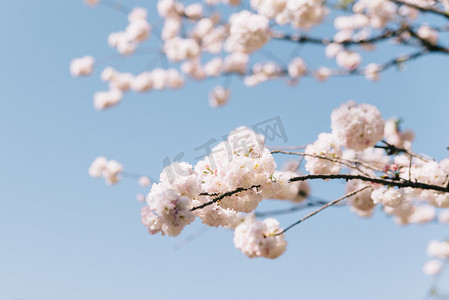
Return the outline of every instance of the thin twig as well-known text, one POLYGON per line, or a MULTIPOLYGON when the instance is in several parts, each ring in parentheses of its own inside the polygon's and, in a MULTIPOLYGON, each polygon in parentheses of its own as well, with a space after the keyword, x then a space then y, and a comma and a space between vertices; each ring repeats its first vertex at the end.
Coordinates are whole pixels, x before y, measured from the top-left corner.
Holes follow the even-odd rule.
POLYGON ((362 170, 356 165, 352 165, 349 163, 359 164, 369 169, 371 169, 375 171, 383 171, 379 169, 369 165, 361 161, 357 160, 343 159, 335 158, 331 158, 324 156, 320 155, 310 154, 299 152, 283 151, 279 150, 275 150, 270 152, 273 154, 278 153, 282 154, 297 155, 305 157, 306 156, 313 157, 337 163, 339 163, 348 167, 356 170, 362 173, 367 176, 371 176, 370 175, 362 170))
POLYGON ((410 156, 418 158, 424 161, 424 162, 428 162, 432 160, 421 155, 410 151, 406 149, 397 147, 389 143, 384 140, 380 141, 386 145, 387 146, 383 146, 375 145, 374 148, 384 149, 387 153, 387 154, 404 153, 410 155, 410 156))
POLYGON ((179 249, 181 248, 192 241, 197 238, 209 229, 210 227, 205 226, 201 226, 199 229, 188 236, 175 245, 175 249, 179 249))
POLYGON ((385 29, 381 34, 367 39, 357 40, 347 40, 340 42, 334 40, 329 38, 324 38, 312 37, 305 35, 298 35, 298 36, 282 33, 284 32, 273 32, 273 39, 296 42, 301 44, 304 43, 308 43, 322 45, 326 46, 327 45, 333 43, 344 45, 357 45, 370 44, 382 41, 401 34, 404 30, 404 28, 400 28, 396 30, 389 29, 385 29))
POLYGON ((260 212, 255 211, 255 216, 257 217, 261 217, 279 215, 287 214, 301 210, 326 204, 330 202, 324 201, 319 201, 317 202, 308 202, 302 205, 299 205, 293 206, 289 208, 284 209, 272 210, 260 212))
POLYGON ((110 8, 126 15, 130 13, 132 9, 120 3, 113 1, 105 1, 103 0, 98 2, 98 4, 110 8))
MULTIPOLYGON (((449 54, 449 49, 440 47, 435 50, 429 51, 427 48, 421 49, 418 51, 410 54, 400 55, 384 63, 378 65, 378 73, 383 72, 393 67, 429 54, 439 52, 437 53, 449 54)), ((359 75, 365 76, 366 72, 366 68, 357 68, 352 70, 342 69, 330 69, 330 77, 341 77, 359 75)), ((277 79, 285 77, 289 77, 288 70, 282 69, 277 73, 277 77, 273 77, 273 79, 277 79)), ((251 76, 254 74, 251 72, 247 72, 246 74, 242 74, 234 72, 225 72, 221 75, 229 75, 234 74, 243 77, 247 76, 251 76)), ((305 76, 313 76, 317 73, 314 70, 310 70, 303 75, 305 76)), ((207 77, 204 79, 211 79, 215 77, 207 77)))
POLYGON ((448 263, 446 260, 443 264, 442 268, 438 274, 434 276, 434 279, 428 291, 424 297, 424 300, 429 299, 436 295, 437 295, 437 290, 438 284, 442 276, 443 272, 448 265, 448 263))
POLYGON ((280 232, 275 234, 275 236, 283 234, 289 230, 290 229, 306 220, 311 217, 315 215, 325 209, 340 202, 341 201, 358 193, 368 188, 370 188, 370 186, 366 186, 364 187, 349 193, 331 202, 330 202, 316 210, 312 212, 296 222, 292 224, 280 232))

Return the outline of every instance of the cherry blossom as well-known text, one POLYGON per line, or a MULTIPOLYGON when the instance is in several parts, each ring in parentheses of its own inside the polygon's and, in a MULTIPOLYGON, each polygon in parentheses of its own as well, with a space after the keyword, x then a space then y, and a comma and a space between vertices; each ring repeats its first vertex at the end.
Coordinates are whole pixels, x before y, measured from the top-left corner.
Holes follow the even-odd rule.
POLYGON ((84 57, 73 59, 71 63, 70 64, 70 71, 72 75, 72 76, 76 77, 81 76, 85 76, 91 74, 93 70, 94 64, 94 58, 91 56, 84 56, 84 57))
MULTIPOLYGON (((337 76, 363 76, 370 81, 381 80, 381 73, 393 67, 402 67, 411 61, 432 53, 448 55, 449 48, 444 37, 445 27, 427 23, 429 14, 447 20, 448 3, 429 0, 409 0, 405 1, 373 0, 343 1, 336 6, 322 0, 249 0, 247 5, 241 0, 215 0, 195 1, 159 0, 147 8, 139 7, 121 10, 127 17, 122 29, 108 33, 107 42, 115 56, 126 61, 148 51, 152 63, 138 69, 130 70, 107 59, 88 56, 73 59, 69 67, 72 77, 84 77, 97 71, 106 88, 93 94, 94 108, 101 110, 115 106, 129 93, 153 92, 181 88, 193 81, 218 81, 209 93, 209 106, 219 107, 228 103, 232 91, 231 78, 235 78, 250 88, 280 78, 291 86, 309 76, 323 82, 337 76), (380 55, 369 55, 369 51, 381 51, 385 44, 407 52, 379 61, 380 55), (323 56, 322 62, 310 59, 299 50, 312 43, 323 56), (281 42, 288 46, 289 55, 277 50, 281 42), (158 17, 150 19, 148 12, 157 11, 158 17)), ((369 218, 375 211, 385 214, 398 225, 434 223, 449 224, 449 158, 439 160, 413 151, 414 133, 410 130, 402 130, 398 119, 384 120, 380 112, 374 105, 349 101, 334 110, 330 117, 330 132, 322 132, 299 152, 272 150, 261 133, 244 126, 234 129, 205 156, 194 164, 176 161, 165 167, 146 195, 138 193, 137 200, 145 203, 141 211, 141 220, 151 234, 177 236, 196 219, 206 225, 234 230, 234 246, 249 257, 278 258, 286 249, 285 232, 312 216, 333 205, 345 206, 359 217, 369 218), (272 218, 259 220, 260 203, 273 200, 291 202, 289 212, 321 206, 282 231, 279 221, 272 218), (344 196, 332 201, 317 200, 311 193, 312 180, 346 180, 344 196), (294 167, 278 170, 274 153, 296 155, 302 158, 294 167)), ((126 173, 117 161, 99 157, 89 167, 90 176, 104 179, 107 184, 114 184, 125 178, 135 178, 142 188, 150 188, 150 176, 126 173)), ((434 276, 442 272, 443 264, 449 257, 448 241, 433 241, 428 244, 428 255, 439 259, 429 261, 423 268, 424 273, 434 276)), ((86 5, 95 6, 101 1, 85 0, 86 5)))
POLYGON ((282 235, 273 235, 276 233, 280 232, 279 223, 278 221, 272 218, 265 219, 264 221, 260 221, 251 216, 249 216, 239 225, 235 228, 234 235, 234 245, 250 258, 257 257, 265 257, 273 259, 279 257, 286 249, 287 243, 282 235))

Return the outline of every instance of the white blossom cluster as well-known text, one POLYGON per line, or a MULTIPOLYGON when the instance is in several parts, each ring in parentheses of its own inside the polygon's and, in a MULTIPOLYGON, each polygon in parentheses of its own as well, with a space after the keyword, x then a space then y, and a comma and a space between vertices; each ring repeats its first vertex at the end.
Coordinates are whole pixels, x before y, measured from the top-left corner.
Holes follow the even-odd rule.
MULTIPOLYGON (((203 80, 215 77, 240 75, 246 86, 252 87, 267 81, 284 78, 287 85, 296 85, 301 77, 312 76, 319 81, 325 81, 331 76, 364 75, 367 80, 375 81, 380 79, 380 73, 394 65, 401 66, 412 57, 401 55, 389 62, 370 62, 362 66, 366 52, 374 50, 377 43, 386 40, 399 44, 420 46, 423 53, 432 52, 433 47, 440 47, 442 29, 420 21, 421 10, 437 11, 443 14, 449 7, 448 1, 419 0, 397 1, 383 0, 338 1, 336 6, 322 0, 247 0, 250 6, 241 6, 242 0, 209 0, 186 2, 179 0, 156 0, 152 9, 158 13, 159 19, 148 21, 147 9, 140 7, 133 8, 128 15, 128 25, 124 30, 110 33, 107 43, 128 59, 141 45, 150 45, 158 52, 152 60, 156 61, 135 76, 125 72, 116 72, 120 75, 114 80, 105 80, 103 74, 109 72, 109 68, 103 69, 102 78, 111 86, 109 91, 99 92, 94 96, 94 106, 98 109, 104 109, 118 104, 123 97, 123 92, 130 88, 137 92, 183 87, 185 83, 184 74, 194 80, 203 80), (312 67, 316 63, 309 63, 294 52, 287 56, 282 54, 274 60, 272 50, 265 47, 274 40, 288 40, 292 46, 309 42, 308 32, 316 27, 323 27, 325 33, 330 34, 326 24, 332 24, 335 32, 329 36, 311 39, 313 44, 321 44, 326 57, 335 60, 336 68, 322 66, 312 67), (323 22, 328 17, 334 22, 323 22), (158 36, 149 40, 151 34, 158 36), (343 7, 343 14, 337 11, 343 7)), ((72 60, 69 70, 74 77, 85 76, 93 72, 94 59, 90 55, 72 60)), ((230 97, 229 86, 224 89, 216 87, 209 94, 209 102, 212 107, 222 107, 230 97)), ((101 0, 82 0, 89 6, 96 6, 101 0)))
MULTIPOLYGON (((326 56, 330 58, 335 58, 337 65, 344 69, 353 70, 361 64, 362 56, 358 53, 348 49, 342 45, 346 42, 362 42, 369 39, 372 33, 385 28, 392 23, 399 22, 406 23, 411 22, 417 18, 420 13, 418 9, 407 5, 400 5, 388 0, 359 0, 354 3, 352 7, 353 14, 349 15, 339 15, 334 20, 334 26, 337 31, 333 37, 334 43, 330 43, 326 48, 326 56)), ((437 31, 425 24, 420 26, 417 32, 417 36, 422 39, 433 45, 438 44, 439 35, 437 31)), ((375 63, 369 63, 364 69, 365 77, 369 80, 378 80, 382 67, 375 63)), ((403 2, 425 8, 430 8, 436 2, 424 0, 418 0, 416 1, 405 1, 403 2)), ((399 38, 406 40, 410 39, 409 33, 402 33, 399 38)), ((365 43, 363 43, 364 50, 374 50, 373 46, 365 43)))
POLYGON ((139 44, 143 42, 149 37, 151 29, 151 25, 147 20, 147 10, 144 8, 136 7, 129 13, 128 18, 129 23, 124 31, 114 32, 109 35, 108 39, 108 43, 110 47, 116 48, 119 53, 125 55, 129 55, 133 53, 136 49, 139 44))
POLYGON ((295 79, 299 78, 305 75, 307 71, 307 65, 303 59, 299 57, 296 57, 296 58, 292 60, 288 66, 288 75, 291 77, 295 79))
MULTIPOLYGON (((370 217, 373 213, 373 211, 376 205, 373 200, 371 195, 373 190, 371 189, 366 189, 348 198, 348 203, 350 206, 351 211, 355 213, 361 217, 370 217)), ((370 185, 359 180, 352 180, 347 183, 346 188, 346 194, 360 189, 365 186, 369 186, 370 185)))
POLYGON ((156 189, 152 189, 152 193, 148 195, 146 201, 148 205, 141 209, 142 222, 148 229, 149 233, 153 234, 160 233, 163 235, 176 236, 180 234, 185 225, 192 223, 195 217, 193 213, 190 210, 190 205, 188 197, 178 195, 175 191, 170 189, 158 191, 156 189))
POLYGON ((350 101, 333 111, 331 115, 331 123, 332 133, 342 144, 346 148, 359 151, 375 145, 384 135, 384 131, 385 123, 376 107, 368 104, 357 105, 354 101, 350 101))
MULTIPOLYGON (((379 204, 383 205, 385 213, 393 216, 396 223, 402 225, 411 223, 418 224, 428 223, 436 219, 437 212, 437 208, 448 208, 449 204, 448 199, 449 193, 426 190, 415 188, 397 188, 374 184, 370 189, 357 194, 349 199, 349 203, 352 207, 352 210, 361 216, 370 216, 375 205, 379 204)), ((404 154, 395 156, 393 161, 387 161, 383 171, 387 177, 391 176, 408 180, 410 176, 412 182, 419 182, 439 186, 446 187, 448 183, 448 171, 447 167, 448 159, 443 160, 438 163, 434 161, 422 161, 418 159, 411 159, 404 154), (412 170, 408 167, 412 164, 412 170)), ((439 217, 440 223, 447 223, 449 219, 449 212, 445 210, 441 210, 439 217)), ((350 181, 347 186, 347 191, 352 191, 367 183, 357 182, 352 183, 350 181)), ((378 161, 385 161, 385 157, 379 154, 378 161)), ((364 157, 362 156, 353 156, 354 157, 364 157)))
MULTIPOLYGON (((268 149, 264 147, 263 138, 256 133, 245 127, 240 127, 230 132, 228 136, 228 140, 220 143, 212 149, 211 154, 203 160, 198 162, 195 168, 203 184, 204 189, 209 193, 221 193, 235 190, 240 187, 245 189, 257 186, 261 186, 269 182, 276 168, 276 164, 273 157, 268 149)), ((239 212, 250 212, 254 210, 262 199, 262 192, 252 189, 226 198, 221 201, 220 206, 224 208, 229 208, 239 212)))
MULTIPOLYGON (((439 162, 421 157, 414 157, 406 154, 388 153, 382 149, 372 147, 383 139, 388 147, 394 147, 401 152, 412 151, 412 142, 415 135, 409 130, 401 131, 397 120, 393 119, 384 121, 379 111, 373 106, 365 104, 358 105, 351 100, 331 113, 331 123, 332 133, 321 133, 316 141, 305 148, 305 169, 311 174, 339 174, 350 165, 351 174, 372 177, 393 178, 443 187, 447 187, 449 183, 449 159, 444 159, 439 162)), ((376 205, 382 205, 386 214, 393 216, 397 224, 407 224, 412 223, 419 224, 431 222, 436 218, 437 208, 449 208, 449 193, 417 188, 397 188, 356 180, 352 180, 347 183, 346 192, 349 193, 367 186, 368 188, 348 198, 347 202, 353 212, 362 217, 367 217, 371 216, 376 205)), ((440 219, 443 224, 449 218, 449 214, 442 211, 440 219)))
POLYGON ((123 93, 132 90, 139 93, 146 92, 153 90, 174 89, 180 88, 184 83, 184 77, 177 69, 168 69, 166 70, 158 68, 154 69, 150 72, 146 71, 134 76, 130 73, 121 73, 110 67, 106 67, 101 74, 101 80, 109 83, 109 90, 95 93, 94 96, 94 105, 96 109, 102 110, 118 104, 123 99, 123 93))
POLYGON ((439 33, 435 30, 430 27, 431 26, 426 25, 422 25, 418 30, 417 34, 418 34, 419 37, 423 39, 429 43, 433 45, 435 45, 438 43, 439 37, 439 33))
POLYGON ((256 219, 251 215, 248 215, 241 224, 236 227, 234 235, 234 244, 236 248, 240 250, 246 255, 251 258, 256 257, 265 257, 273 259, 279 257, 284 251, 285 253, 287 243, 284 238, 284 235, 276 235, 276 233, 280 233, 279 223, 276 219, 270 218, 260 221, 256 219))
POLYGON ((334 159, 342 158, 342 152, 340 142, 336 139, 334 135, 327 133, 320 133, 318 138, 315 142, 307 146, 305 150, 306 157, 305 158, 306 162, 305 169, 312 174, 336 174, 340 172, 341 164, 334 159))
POLYGON ((94 58, 91 56, 84 56, 84 57, 73 59, 71 63, 70 64, 70 70, 71 74, 75 77, 84 76, 91 74, 93 70, 94 66, 94 58))
POLYGON ((220 143, 214 148, 210 154, 200 161, 194 167, 187 163, 181 162, 175 162, 165 168, 160 177, 159 183, 154 183, 150 192, 146 197, 146 205, 142 210, 142 221, 151 234, 161 233, 163 235, 178 236, 185 225, 192 223, 195 217, 199 217, 204 224, 214 227, 220 226, 235 229, 235 246, 249 257, 262 257, 275 258, 282 254, 286 248, 286 243, 282 234, 274 236, 281 231, 278 221, 271 219, 260 221, 256 220, 253 214, 245 215, 253 211, 262 199, 274 199, 287 200, 297 203, 303 202, 311 192, 307 182, 301 182, 289 183, 289 179, 300 174, 290 170, 276 171, 276 165, 270 152, 264 145, 264 137, 245 127, 239 127, 229 133, 227 140, 220 143), (233 191, 238 188, 244 188, 241 192, 226 197, 219 201, 195 210, 190 209, 208 203, 218 195, 233 191))
POLYGON ((210 98, 210 105, 213 107, 222 106, 226 104, 230 96, 230 90, 225 88, 221 86, 216 86, 211 93, 210 98))
POLYGON ((290 24, 297 29, 308 29, 321 23, 329 11, 322 0, 251 0, 251 5, 259 14, 271 19, 273 19, 280 25, 290 24))
POLYGON ((371 197, 375 205, 376 204, 383 204, 384 206, 391 207, 397 207, 401 205, 404 200, 405 196, 404 195, 404 191, 400 189, 390 188, 384 186, 380 186, 382 187, 377 188, 371 193, 371 197))
POLYGON ((166 40, 164 46, 164 50, 168 59, 176 62, 197 57, 200 53, 200 47, 197 42, 193 39, 184 39, 176 36, 170 39, 166 40))
MULTIPOLYGON (((184 162, 175 162, 166 167, 160 175, 159 182, 153 184, 147 196, 137 196, 140 201, 145 200, 146 205, 142 210, 142 222, 151 234, 176 236, 197 217, 208 226, 234 229, 234 245, 249 257, 261 257, 276 258, 285 251, 286 243, 278 221, 271 218, 259 222, 253 213, 263 199, 286 200, 295 203, 304 203, 310 195, 310 188, 306 180, 290 180, 303 176, 298 170, 299 163, 289 163, 284 170, 276 170, 276 164, 271 152, 265 145, 265 137, 246 127, 239 127, 230 132, 225 140, 215 146, 210 153, 194 166, 184 162)), ((343 174, 361 176, 366 179, 349 180, 346 185, 347 202, 352 212, 364 218, 372 215, 376 206, 382 206, 385 213, 393 217, 397 224, 423 224, 435 220, 438 212, 439 223, 449 223, 449 192, 417 187, 399 187, 389 184, 374 183, 370 179, 381 178, 395 181, 416 183, 445 188, 449 185, 449 157, 438 162, 412 152, 413 132, 401 130, 398 121, 394 119, 384 121, 376 107, 366 104, 357 104, 351 100, 332 112, 331 117, 332 133, 321 133, 316 141, 308 145, 301 155, 306 159, 304 168, 309 174, 329 176, 343 174)), ((93 177, 104 177, 108 184, 117 182, 123 174, 121 164, 99 156, 91 165, 88 173, 93 177)), ((429 246, 429 255, 446 260, 447 242, 432 242, 429 246)), ((436 273, 438 263, 432 262, 425 266, 425 272, 429 274, 436 273)), ((139 184, 147 188, 151 182, 148 177, 139 177, 139 184)), ((225 97, 219 89, 215 97, 225 97)))
POLYGON ((429 257, 433 257, 433 259, 428 261, 423 267, 423 271, 426 275, 433 276, 439 275, 447 263, 449 256, 449 241, 441 241, 433 240, 428 243, 427 253, 429 257))
POLYGON ((230 28, 230 33, 225 46, 227 51, 232 52, 237 52, 250 53, 263 47, 270 39, 269 24, 269 20, 264 16, 252 13, 246 10, 243 10, 230 16, 229 20, 230 28))
POLYGON ((414 134, 411 130, 401 131, 399 129, 399 121, 395 119, 390 119, 385 122, 384 133, 384 137, 387 142, 399 148, 403 148, 411 151, 411 146, 414 139, 414 134))
POLYGON ((120 174, 123 169, 123 165, 114 160, 108 160, 104 157, 97 157, 92 163, 88 171, 90 176, 96 178, 103 177, 107 184, 112 184, 117 183, 120 179, 120 174))
POLYGON ((229 228, 235 228, 235 246, 250 257, 262 256, 272 258, 278 257, 285 251, 286 245, 283 235, 269 236, 280 232, 279 223, 273 219, 268 219, 263 222, 255 220, 254 215, 245 216, 241 214, 252 212, 263 198, 289 200, 293 202, 301 202, 305 200, 310 191, 307 183, 303 182, 289 184, 288 179, 298 174, 291 171, 276 171, 276 165, 270 152, 264 145, 264 137, 245 127, 240 127, 230 132, 227 140, 218 144, 207 157, 197 163, 194 167, 187 163, 181 162, 175 162, 165 168, 160 177, 159 183, 154 183, 150 192, 146 197, 146 205, 142 210, 142 222, 151 234, 161 233, 163 235, 178 236, 185 226, 191 223, 198 216, 203 223, 214 227, 223 226, 229 228), (216 196, 237 189, 243 187, 243 191, 197 210, 191 209, 209 202, 216 196))
POLYGON ((310 194, 310 188, 307 182, 303 181, 289 182, 289 179, 302 175, 300 173, 291 171, 284 171, 276 170, 273 175, 271 179, 268 183, 263 186, 263 195, 265 199, 271 199, 288 200, 293 202, 300 203, 304 201, 310 194))
MULTIPOLYGON (((370 148, 383 138, 385 122, 382 118, 380 113, 374 106, 367 104, 357 105, 354 101, 350 101, 333 111, 331 115, 331 125, 332 133, 321 133, 316 141, 305 148, 306 170, 313 174, 336 174, 340 172, 341 164, 340 160, 343 156, 342 146, 349 150, 360 151, 370 148)), ((378 161, 377 156, 371 160, 378 161)), ((366 160, 367 153, 364 156, 366 160)), ((353 156, 356 154, 349 154, 353 156)))
MULTIPOLYGON (((340 1, 347 9, 342 13, 331 14, 327 2, 322 0, 250 0, 250 8, 242 10, 239 6, 241 0, 206 0, 186 5, 178 0, 157 0, 156 5, 160 19, 151 24, 147 19, 147 9, 136 7, 128 15, 128 25, 123 31, 113 32, 108 36, 108 44, 118 52, 120 57, 131 57, 145 43, 151 44, 149 36, 159 32, 156 57, 167 66, 150 65, 135 75, 108 66, 103 69, 100 76, 109 88, 94 94, 94 107, 100 110, 117 105, 128 91, 141 92, 181 88, 186 82, 185 75, 196 81, 223 76, 239 76, 246 86, 252 87, 272 79, 285 78, 287 83, 293 85, 307 76, 313 76, 320 81, 325 81, 331 76, 364 75, 367 80, 379 81, 381 72, 393 65, 400 67, 414 56, 402 55, 383 63, 365 63, 366 57, 364 51, 373 51, 378 41, 390 40, 397 44, 416 47, 423 53, 449 51, 444 45, 441 28, 421 22, 420 13, 428 9, 435 14, 449 11, 449 1, 417 0, 392 1, 388 0, 340 1), (263 48, 275 40, 282 40, 300 44, 310 42, 323 45, 325 57, 333 60, 337 68, 319 67, 294 53, 281 59, 263 48), (333 24, 335 31, 330 37, 318 38, 308 31, 323 23, 333 24), (335 19, 331 22, 323 22, 328 15, 335 19), (222 10, 214 5, 230 5, 222 10)), ((212 152, 194 166, 184 162, 175 162, 165 168, 147 195, 139 194, 137 199, 146 204, 141 210, 141 219, 150 234, 177 236, 198 217, 206 226, 221 227, 234 230, 234 246, 249 257, 277 258, 287 249, 284 233, 276 219, 257 220, 254 211, 264 199, 286 200, 298 204, 303 204, 310 199, 310 188, 307 181, 289 179, 303 176, 299 171, 299 166, 277 171, 275 161, 262 136, 245 127, 239 127, 230 133, 227 139, 213 148, 212 152)), ((302 155, 305 159, 304 171, 315 176, 347 175, 362 176, 365 180, 347 180, 345 204, 358 216, 370 217, 378 206, 399 225, 428 223, 436 220, 443 224, 449 224, 449 159, 437 160, 412 152, 413 132, 400 130, 398 119, 384 120, 377 108, 368 104, 359 104, 349 101, 331 113, 331 133, 319 133, 317 140, 306 146, 302 155), (394 183, 418 183, 447 189, 442 191, 429 188, 403 187, 372 182, 368 179, 387 179, 394 183)), ((104 179, 110 186, 125 177, 121 163, 98 156, 89 167, 90 176, 104 179)), ((441 273, 449 258, 449 242, 432 240, 429 244, 427 252, 432 259, 423 266, 423 273, 434 276, 441 273)), ((88 56, 72 59, 69 67, 72 77, 82 77, 92 74, 101 61, 88 56)), ((214 86, 209 95, 210 106, 219 107, 228 103, 231 93, 228 83, 214 86)), ((148 188, 152 182, 147 176, 138 176, 140 187, 148 188)), ((89 6, 96 6, 102 0, 83 0, 89 6)))
POLYGON ((244 84, 247 86, 254 86, 258 84, 266 81, 273 78, 277 78, 283 71, 279 65, 272 61, 264 63, 258 63, 253 65, 252 70, 252 75, 244 77, 244 84))

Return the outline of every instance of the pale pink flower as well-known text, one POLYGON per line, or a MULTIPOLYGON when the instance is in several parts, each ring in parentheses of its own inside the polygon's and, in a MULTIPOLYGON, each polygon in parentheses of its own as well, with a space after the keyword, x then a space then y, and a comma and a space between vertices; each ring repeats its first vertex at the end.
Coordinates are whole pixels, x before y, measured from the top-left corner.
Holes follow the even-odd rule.
POLYGON ((84 57, 73 59, 70 64, 70 71, 72 76, 75 77, 90 75, 92 73, 94 65, 94 58, 91 56, 84 56, 84 57))
POLYGON ((332 134, 347 148, 355 150, 362 150, 375 145, 378 141, 382 139, 384 132, 384 121, 378 109, 372 105, 366 104, 357 104, 353 101, 349 101, 333 111, 331 115, 331 122, 332 134))
POLYGON ((258 257, 264 257, 273 259, 278 257, 285 252, 287 243, 284 238, 284 235, 275 235, 283 230, 279 228, 279 223, 276 219, 270 218, 260 221, 255 219, 254 216, 248 216, 235 228, 234 235, 234 244, 236 248, 241 250, 245 255, 251 258, 258 257))
POLYGON ((213 107, 217 107, 222 106, 226 104, 230 96, 230 90, 222 87, 223 86, 216 86, 212 91, 210 94, 209 98, 209 102, 212 108, 213 107))

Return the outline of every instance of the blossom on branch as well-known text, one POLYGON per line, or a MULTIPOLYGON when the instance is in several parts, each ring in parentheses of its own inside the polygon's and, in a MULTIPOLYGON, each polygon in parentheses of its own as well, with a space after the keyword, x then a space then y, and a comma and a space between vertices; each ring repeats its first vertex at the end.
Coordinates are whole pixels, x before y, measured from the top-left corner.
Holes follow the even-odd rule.
POLYGON ((374 146, 377 142, 383 138, 385 122, 382 118, 380 113, 376 107, 368 104, 363 104, 357 105, 354 101, 350 101, 333 111, 331 115, 331 122, 332 134, 341 142, 344 147, 355 150, 362 150, 374 146))
POLYGON ((284 235, 275 235, 281 231, 279 227, 279 223, 276 219, 270 218, 260 221, 255 219, 254 216, 248 216, 242 223, 235 228, 234 235, 234 244, 236 248, 241 250, 246 255, 251 258, 258 257, 264 257, 273 259, 279 257, 284 251, 285 253, 287 243, 284 238, 284 235))

